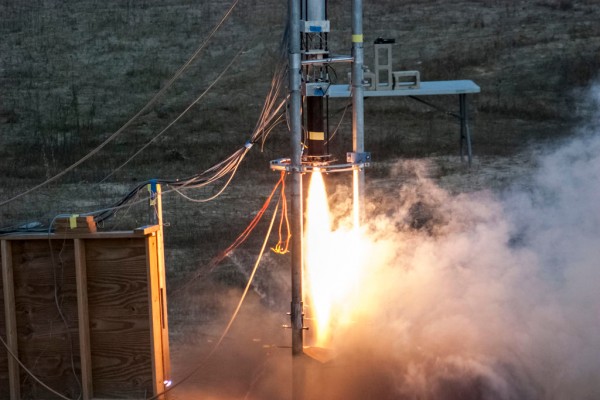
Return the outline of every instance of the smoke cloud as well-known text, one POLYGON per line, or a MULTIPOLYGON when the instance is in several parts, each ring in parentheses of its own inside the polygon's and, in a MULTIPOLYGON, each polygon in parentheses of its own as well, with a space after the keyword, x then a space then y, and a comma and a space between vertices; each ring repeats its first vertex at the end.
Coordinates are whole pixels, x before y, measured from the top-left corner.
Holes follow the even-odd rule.
MULTIPOLYGON (((324 364, 309 360, 294 373, 302 373, 304 399, 420 399, 511 399, 600 399, 600 191, 600 119, 594 121, 552 148, 535 151, 533 164, 538 166, 522 174, 512 187, 499 193, 488 190, 456 194, 442 188, 428 177, 431 164, 405 160, 392 167, 392 181, 402 180, 403 185, 370 190, 369 221, 364 230, 366 250, 360 284, 338 310, 342 320, 333 333, 332 360, 324 364)), ((264 300, 246 320, 235 324, 239 346, 227 345, 223 350, 234 363, 223 362, 222 370, 234 375, 226 385, 232 394, 217 387, 213 392, 225 395, 217 398, 278 399, 290 398, 292 366, 289 348, 277 346, 279 339, 266 342, 273 332, 259 332, 257 327, 275 326, 276 322, 264 320, 270 297, 276 297, 279 304, 288 284, 280 281, 281 291, 271 278, 257 291, 264 300), (256 372, 253 367, 242 373, 234 374, 244 363, 262 365, 256 372), (234 380, 241 388, 232 392, 234 380)), ((332 203, 350 208, 345 199, 352 198, 347 186, 331 196, 332 203)), ((600 88, 593 89, 589 104, 600 105, 600 88)), ((279 263, 286 276, 289 263, 279 263)), ((347 223, 338 220, 335 226, 344 227, 347 223)), ((271 266, 273 256, 265 256, 271 266)))
MULTIPOLYGON (((376 212, 367 229, 370 244, 367 269, 362 286, 350 306, 359 311, 354 323, 337 332, 335 344, 338 354, 364 367, 363 372, 333 374, 329 383, 346 389, 322 398, 366 398, 355 395, 377 369, 379 389, 383 380, 388 391, 382 398, 435 399, 600 399, 600 212, 600 127, 594 123, 580 129, 575 137, 536 154, 538 169, 522 177, 511 189, 500 194, 489 191, 452 195, 427 178, 427 163, 403 162, 394 167, 395 172, 411 178, 392 199, 388 190, 371 209, 376 212)), ((600 89, 596 88, 590 101, 598 105, 600 89)))

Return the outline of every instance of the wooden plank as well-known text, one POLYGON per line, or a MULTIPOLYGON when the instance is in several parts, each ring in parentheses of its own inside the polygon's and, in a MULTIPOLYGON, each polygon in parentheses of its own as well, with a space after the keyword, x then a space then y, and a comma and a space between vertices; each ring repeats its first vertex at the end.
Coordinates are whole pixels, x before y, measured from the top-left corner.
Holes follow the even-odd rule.
POLYGON ((136 238, 93 240, 86 241, 85 245, 88 287, 88 305, 90 325, 90 339, 94 396, 110 398, 141 398, 153 392, 150 327, 148 301, 148 288, 146 272, 146 253, 145 236, 136 238))
POLYGON ((89 323, 88 304, 87 279, 85 252, 85 242, 81 239, 74 239, 75 263, 76 272, 77 294, 78 319, 81 373, 82 396, 84 400, 90 400, 93 396, 93 388, 91 355, 89 323))
POLYGON ((164 369, 162 353, 162 319, 161 298, 158 260, 157 237, 148 237, 146 241, 147 274, 148 284, 148 306, 151 314, 149 331, 151 339, 151 347, 152 365, 155 372, 153 379, 153 394, 155 395, 164 391, 164 369))
MULTIPOLYGON (((10 394, 9 389, 9 380, 8 359, 10 356, 2 344, 0 347, 0 399, 9 399, 10 394)), ((0 336, 6 341, 6 333, 4 299, 3 282, 1 268, 2 270, 2 247, 0 244, 0 336)))
MULTIPOLYGON (((39 241, 12 241, 16 320, 18 335, 19 356, 24 365, 31 370, 33 374, 54 390, 70 398, 77 398, 79 394, 79 352, 76 279, 75 274, 73 241, 68 240, 39 241)), ((37 398, 52 399, 57 398, 31 379, 27 374, 21 371, 21 394, 23 398, 37 398)))
MULTIPOLYGON (((12 247, 10 241, 6 240, 2 240, 0 245, 2 260, 2 281, 4 308, 5 330, 6 343, 12 354, 19 357, 18 346, 17 329, 15 313, 14 279, 13 272, 12 247)), ((6 352, 7 356, 8 372, 8 385, 10 398, 14 400, 20 399, 19 365, 15 359, 6 352)))
MULTIPOLYGON (((149 229, 145 233, 120 232, 116 234, 49 235, 45 234, 2 237, 2 249, 3 269, 6 263, 4 254, 11 254, 14 300, 11 308, 15 317, 16 339, 20 358, 35 375, 54 389, 70 398, 80 397, 80 387, 74 378, 81 375, 83 398, 141 398, 164 390, 165 362, 168 358, 168 350, 164 351, 165 338, 168 334, 164 280, 164 267, 159 267, 157 229, 149 229), (151 259, 146 259, 146 238, 153 238, 151 259), (58 311, 59 307, 67 322, 66 327, 58 311), (152 368, 155 357, 158 369, 152 368), (90 334, 86 342, 86 325, 90 334), (10 253, 5 250, 6 246, 12 246, 10 253), (85 293, 87 287, 87 314, 85 293), (55 286, 58 296, 55 300, 55 286)), ((16 387, 22 398, 56 399, 22 371, 17 370, 16 387)), ((9 397, 8 384, 0 384, 0 399, 9 397), (8 392, 3 398, 2 389, 8 392)), ((6 297, 4 279, 0 283, 0 296, 6 297)), ((2 378, 2 355, 0 351, 0 383, 2 378)))
POLYGON ((156 232, 160 229, 160 225, 147 225, 145 226, 139 227, 133 230, 135 231, 132 231, 136 234, 141 234, 146 236, 156 232))
POLYGON ((161 314, 161 324, 162 348, 161 348, 163 368, 163 382, 171 379, 170 347, 169 343, 168 322, 168 314, 166 288, 166 281, 164 249, 164 228, 163 219, 162 196, 162 188, 160 184, 157 187, 157 207, 158 225, 159 229, 157 232, 157 261, 160 296, 159 306, 161 314))
POLYGON ((138 238, 146 236, 155 232, 159 228, 147 228, 149 229, 144 229, 132 231, 117 231, 107 232, 85 233, 78 233, 73 235, 57 232, 49 234, 37 232, 23 233, 17 233, 9 235, 3 235, 2 240, 42 240, 46 241, 51 240, 65 239, 69 240, 74 238, 87 239, 115 239, 138 238))

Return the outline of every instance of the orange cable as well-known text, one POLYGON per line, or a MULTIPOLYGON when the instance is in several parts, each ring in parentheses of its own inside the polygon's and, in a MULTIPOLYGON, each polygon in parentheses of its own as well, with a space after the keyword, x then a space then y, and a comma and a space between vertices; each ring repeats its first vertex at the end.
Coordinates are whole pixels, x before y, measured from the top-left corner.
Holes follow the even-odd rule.
POLYGON ((263 205, 254 218, 239 236, 235 239, 233 243, 211 260, 208 265, 209 267, 206 272, 198 273, 175 291, 172 295, 187 287, 192 282, 204 275, 210 274, 229 254, 243 243, 247 239, 262 217, 267 209, 280 184, 284 184, 284 180, 285 176, 283 172, 281 177, 274 187, 272 191, 265 201, 263 205))
POLYGON ((285 174, 282 170, 282 176, 281 180, 282 184, 281 193, 282 206, 281 217, 279 225, 279 240, 277 244, 271 250, 278 254, 286 254, 289 250, 289 244, 291 236, 291 232, 288 215, 287 208, 287 201, 285 191, 285 174), (284 219, 286 223, 287 237, 285 241, 285 245, 284 247, 282 236, 282 230, 284 219))

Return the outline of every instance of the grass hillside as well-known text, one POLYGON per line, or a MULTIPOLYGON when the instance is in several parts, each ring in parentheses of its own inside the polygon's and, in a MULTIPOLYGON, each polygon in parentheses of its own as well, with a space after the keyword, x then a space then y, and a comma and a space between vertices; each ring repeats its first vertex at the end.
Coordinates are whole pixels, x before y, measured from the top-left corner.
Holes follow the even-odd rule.
MULTIPOLYGON (((455 118, 407 98, 365 100, 366 150, 372 153, 374 164, 367 174, 367 192, 376 199, 387 196, 409 177, 397 160, 428 159, 431 176, 442 186, 456 192, 502 188, 531 167, 528 148, 561 140, 592 113, 583 96, 600 69, 600 11, 597 0, 444 0, 364 1, 365 65, 372 66, 373 42, 377 37, 394 38, 394 70, 419 69, 422 80, 473 79, 481 88, 481 94, 468 97, 475 159, 470 169, 458 159, 459 127, 455 118)), ((233 1, 151 0, 0 0, 0 203, 57 174, 87 154, 126 123, 152 99, 209 36, 233 1)), ((152 178, 176 179, 202 172, 240 148, 252 133, 269 90, 285 27, 288 2, 271 0, 240 0, 233 12, 182 75, 159 99, 101 151, 59 180, 0 208, 0 228, 36 222, 47 225, 58 213, 79 213, 102 209, 126 195, 137 184, 152 178), (188 113, 123 168, 115 170, 173 121, 213 83, 240 50, 239 58, 215 85, 188 113)), ((268 169, 268 161, 290 154, 286 125, 281 123, 263 146, 253 147, 226 191, 214 201, 195 204, 173 193, 163 196, 171 333, 176 345, 217 334, 214 321, 220 309, 232 306, 232 295, 222 303, 216 294, 244 283, 267 228, 264 220, 246 245, 232 255, 208 278, 203 274, 210 260, 235 240, 259 210, 279 176, 268 169), (181 297, 181 283, 200 273, 202 277, 181 297), (183 336, 184 328, 194 330, 195 336, 183 336)), ((289 258, 268 253, 263 261, 270 267, 258 275, 256 289, 281 290, 268 306, 287 311, 289 296, 285 288, 289 278, 289 258)), ((331 1, 328 12, 331 21, 330 48, 333 54, 350 55, 350 2, 331 1)), ((330 127, 340 126, 334 145, 338 158, 351 149, 351 114, 344 111, 349 100, 330 100, 330 127)), ((129 229, 149 223, 149 209, 142 190, 139 203, 120 211, 100 229, 129 229)), ((333 206, 346 205, 350 196, 348 176, 327 177, 333 206)), ((441 109, 456 112, 459 103, 455 96, 427 98, 441 109)), ((224 181, 186 195, 203 199, 219 192, 224 181)), ((335 66, 335 83, 345 83, 349 66, 335 66)), ((274 321, 260 325, 251 320, 252 329, 279 329, 274 321)), ((181 359, 188 356, 183 347, 173 346, 181 359)), ((287 322, 283 311, 275 317, 287 322)))
MULTIPOLYGON (((29 2, 5 1, 0 5, 2 42, 0 111, 2 171, 16 185, 33 183, 62 169, 83 155, 134 115, 191 55, 223 15, 231 2, 151 1, 66 1, 37 0, 29 2)), ((472 79, 482 87, 482 94, 473 99, 477 155, 511 153, 526 140, 557 134, 578 115, 578 89, 586 86, 596 75, 600 62, 600 30, 596 22, 600 12, 593 1, 456 1, 441 1, 365 2, 366 65, 370 62, 373 40, 378 37, 395 38, 394 61, 396 69, 419 69, 423 80, 472 79)), ((246 50, 229 72, 200 104, 115 179, 142 179, 162 172, 171 175, 185 174, 210 165, 242 141, 253 126, 268 86, 287 11, 281 2, 242 1, 184 76, 164 96, 113 144, 66 179, 74 182, 99 180, 177 116, 214 79, 240 48, 246 50)), ((404 99, 371 100, 367 105, 367 144, 377 158, 454 153, 456 141, 443 116, 404 99)), ((349 54, 350 18, 346 3, 331 4, 329 11, 333 29, 330 46, 334 53, 349 54)), ((343 103, 332 105, 332 122, 337 122, 343 103)), ((441 99, 442 107, 455 108, 454 99, 441 99)), ((286 141, 271 145, 286 152, 286 141)), ((342 126, 347 132, 350 119, 345 118, 342 126)), ((342 70, 337 76, 341 82, 346 75, 342 70)))
MULTIPOLYGON (((366 65, 372 65, 372 41, 379 37, 394 38, 394 69, 418 69, 423 80, 471 79, 481 86, 481 94, 470 97, 475 165, 470 171, 458 162, 458 126, 453 118, 408 99, 369 99, 366 103, 366 149, 372 152, 375 165, 366 178, 385 177, 388 164, 399 158, 431 158, 441 181, 452 182, 456 191, 498 184, 497 174, 486 175, 485 167, 504 171, 512 165, 523 164, 522 153, 529 145, 562 137, 588 112, 581 94, 597 75, 600 64, 600 9, 595 1, 540 0, 466 1, 430 0, 365 2, 364 22, 366 65)), ((50 177, 86 154, 136 114, 165 84, 204 41, 232 3, 228 1, 197 2, 188 0, 66 0, 0 1, 0 170, 0 200, 5 200, 50 177)), ((156 177, 178 179, 204 170, 245 144, 256 123, 276 65, 287 13, 286 2, 267 0, 241 0, 225 23, 182 76, 159 100, 98 154, 56 182, 0 209, 0 227, 36 221, 46 223, 57 213, 85 212, 101 208, 124 196, 135 183, 156 177), (244 52, 212 90, 183 118, 130 163, 103 182, 99 183, 172 121, 211 84, 240 49, 244 52)), ((277 177, 268 170, 268 160, 288 155, 289 142, 283 124, 271 136, 262 153, 256 145, 228 189, 218 200, 204 204, 190 203, 176 195, 165 196, 166 237, 170 279, 180 279, 202 266, 241 232, 265 199, 277 177)), ((331 21, 330 48, 334 54, 350 54, 350 11, 348 2, 331 2, 328 15, 331 21)), ((340 125, 336 148, 341 154, 350 149, 350 112, 344 114, 345 100, 330 101, 330 126, 340 125)), ((148 210, 141 205, 120 212, 105 228, 130 228, 148 223, 148 210)), ((232 261, 216 279, 232 283, 241 276, 232 261)), ((455 97, 429 99, 445 110, 455 111, 458 105, 455 97)), ((344 82, 348 71, 336 66, 337 83, 344 82)), ((216 193, 219 186, 192 195, 200 197, 216 193)), ((503 172, 502 181, 510 180, 511 173, 503 172)))
MULTIPOLYGON (((102 1, 92 0, 67 1, 39 0, 24 2, 4 0, 0 4, 0 52, 0 137, 1 199, 6 199, 57 173, 86 154, 125 123, 158 92, 207 37, 232 3, 225 1, 199 3, 187 0, 102 1)), ((481 86, 481 94, 470 97, 475 165, 470 173, 454 160, 439 171, 474 174, 485 160, 514 156, 530 144, 559 137, 587 113, 580 95, 597 74, 600 63, 600 11, 594 1, 424 1, 364 2, 365 64, 372 64, 372 42, 376 37, 394 38, 394 69, 419 69, 423 80, 472 79, 481 86)), ((231 153, 246 141, 256 122, 276 64, 288 9, 281 1, 242 1, 179 80, 127 129, 98 154, 56 182, 0 209, 0 227, 34 220, 47 223, 56 213, 88 211, 103 207, 126 194, 135 183, 154 177, 177 178, 200 172, 231 153), (98 183, 171 122, 211 84, 239 50, 245 50, 214 88, 166 133, 104 183, 98 183)), ((217 248, 232 240, 231 231, 240 231, 265 197, 276 177, 268 169, 268 160, 288 155, 289 142, 282 124, 262 150, 253 149, 230 188, 218 201, 198 206, 179 197, 166 196, 164 209, 173 229, 166 235, 171 248, 208 247, 217 248)), ((366 145, 376 163, 371 176, 385 175, 385 164, 399 158, 455 156, 458 152, 458 128, 454 118, 404 98, 366 100, 366 145)), ((329 46, 334 54, 350 54, 350 11, 346 3, 332 2, 328 10, 332 26, 329 46)), ((341 154, 350 149, 350 113, 343 113, 347 100, 330 101, 330 126, 341 125, 335 149, 341 154)), ((123 212, 112 226, 117 228, 146 223, 147 211, 141 206, 123 212)), ((428 98, 445 110, 456 111, 457 101, 455 97, 428 98)), ((337 82, 344 82, 348 71, 336 66, 337 82)))

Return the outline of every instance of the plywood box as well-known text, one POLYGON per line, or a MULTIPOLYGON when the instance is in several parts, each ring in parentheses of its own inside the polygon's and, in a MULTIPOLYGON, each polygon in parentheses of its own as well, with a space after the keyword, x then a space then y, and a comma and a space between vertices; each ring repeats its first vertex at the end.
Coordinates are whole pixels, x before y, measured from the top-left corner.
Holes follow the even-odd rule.
MULTIPOLYGON (((25 366, 41 381, 66 397, 87 399, 102 398, 146 398, 163 392, 170 373, 165 276, 160 230, 155 226, 140 231, 67 234, 29 234, 0 236, 2 264, 0 334, 25 366)), ((57 397, 38 384, 15 361, 0 344, 0 399, 52 399, 57 397)))

